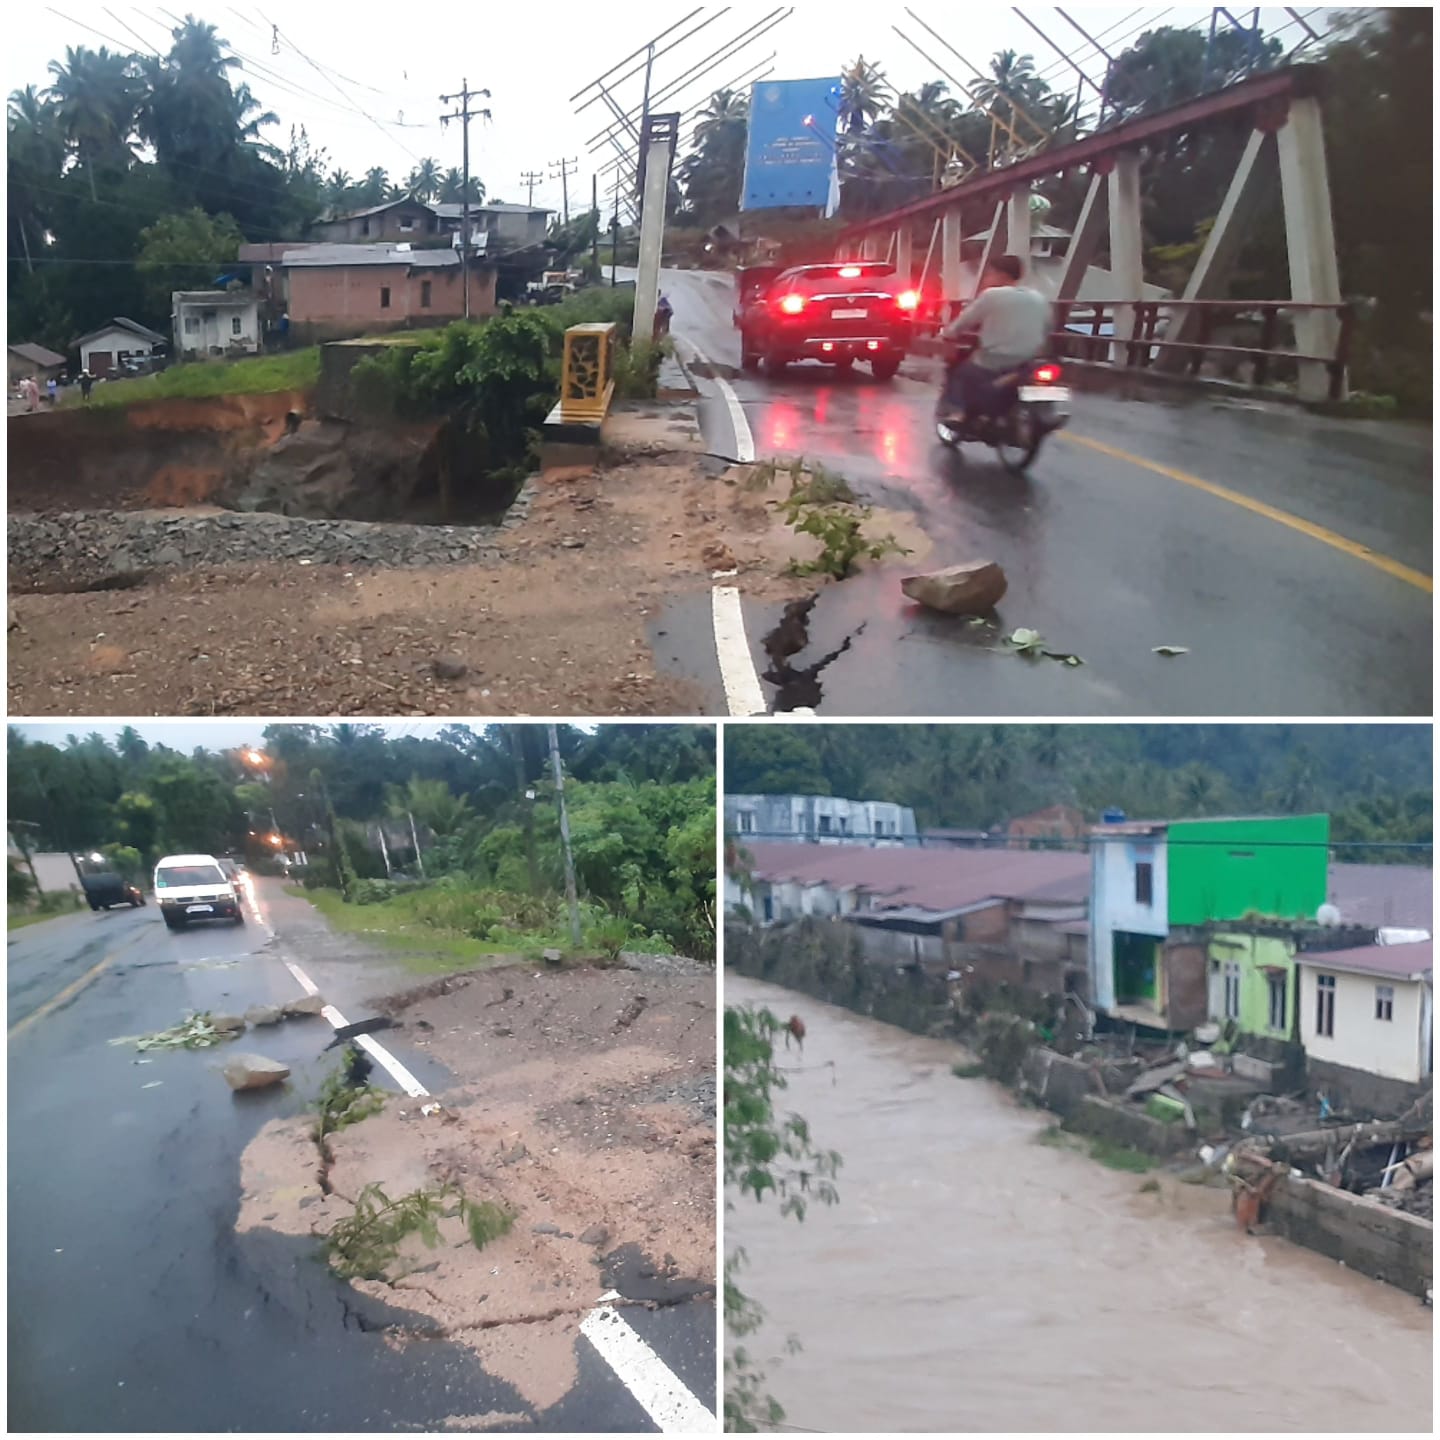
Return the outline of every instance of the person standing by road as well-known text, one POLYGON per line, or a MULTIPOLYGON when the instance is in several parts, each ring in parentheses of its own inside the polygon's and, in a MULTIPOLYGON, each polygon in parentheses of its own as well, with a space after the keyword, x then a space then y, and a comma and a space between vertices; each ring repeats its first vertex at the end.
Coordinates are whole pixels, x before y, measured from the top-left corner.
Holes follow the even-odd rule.
POLYGON ((46 391, 47 395, 47 400, 53 410, 58 401, 58 382, 52 375, 47 381, 46 391))
POLYGON ((80 373, 79 381, 82 397, 82 402, 88 403, 94 383, 94 378, 87 368, 80 373))

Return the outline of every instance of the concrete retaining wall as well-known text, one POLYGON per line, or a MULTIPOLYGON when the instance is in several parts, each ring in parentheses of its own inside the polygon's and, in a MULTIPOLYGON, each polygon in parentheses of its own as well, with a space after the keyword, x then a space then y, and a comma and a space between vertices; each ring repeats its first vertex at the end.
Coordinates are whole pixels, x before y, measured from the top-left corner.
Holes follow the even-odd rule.
POLYGON ((1189 1150, 1195 1141, 1191 1133, 1184 1124, 1167 1124, 1153 1118, 1131 1103, 1112 1101, 1090 1094, 1081 1098, 1073 1114, 1067 1120, 1067 1129, 1109 1140, 1158 1157, 1169 1157, 1189 1150))
POLYGON ((1433 1285, 1433 1222, 1391 1208, 1369 1198, 1334 1189, 1317 1180, 1288 1177, 1278 1184, 1265 1211, 1266 1221, 1284 1238, 1332 1258, 1363 1274, 1422 1297, 1433 1285))
POLYGON ((1306 1084, 1311 1091, 1324 1091, 1335 1109, 1365 1118, 1397 1118, 1432 1087, 1429 1083, 1418 1084, 1397 1080, 1317 1059, 1312 1056, 1307 1059, 1306 1084))
POLYGON ((1022 1075, 1026 1086, 1038 1101, 1048 1109, 1068 1120, 1077 1113, 1083 1100, 1097 1093, 1098 1088, 1094 1072, 1090 1065, 1042 1047, 1035 1047, 1028 1056, 1022 1067, 1022 1075))

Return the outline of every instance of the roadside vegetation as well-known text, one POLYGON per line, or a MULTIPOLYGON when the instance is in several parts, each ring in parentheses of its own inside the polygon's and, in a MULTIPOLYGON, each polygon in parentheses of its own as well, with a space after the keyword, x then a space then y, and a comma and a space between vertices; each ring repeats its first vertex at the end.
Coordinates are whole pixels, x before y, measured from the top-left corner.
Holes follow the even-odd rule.
MULTIPOLYGON (((184 754, 148 743, 132 728, 111 743, 98 735, 72 736, 63 747, 29 741, 12 728, 8 746, 9 816, 35 851, 101 852, 124 877, 142 882, 163 853, 193 852, 244 857, 255 871, 285 878, 341 929, 414 954, 415 968, 455 969, 501 953, 531 956, 549 948, 604 961, 626 950, 676 953, 710 961, 715 953, 714 736, 707 727, 675 725, 556 727, 581 920, 580 944, 571 939, 556 791, 545 725, 448 726, 439 738, 393 737, 374 725, 271 725, 260 748, 184 754)), ((9 866, 9 909, 24 914, 42 903, 22 862, 9 866)), ((72 904, 69 889, 43 903, 61 909, 72 904)))

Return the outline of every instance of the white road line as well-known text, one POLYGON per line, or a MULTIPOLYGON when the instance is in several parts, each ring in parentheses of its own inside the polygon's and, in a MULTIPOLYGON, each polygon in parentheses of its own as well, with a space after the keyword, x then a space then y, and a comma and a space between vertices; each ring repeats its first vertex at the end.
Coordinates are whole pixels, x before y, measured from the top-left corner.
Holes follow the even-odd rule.
MULTIPOLYGON (((714 1433, 717 1418, 707 1409, 612 1306, 604 1303, 588 1314, 579 1329, 663 1433, 714 1433)), ((620 1298, 613 1291, 601 1300, 620 1298)))
MULTIPOLYGON (((370 1035, 355 1037, 355 1043, 382 1065, 406 1094, 413 1098, 425 1097, 431 1094, 402 1063, 370 1035)), ((286 967, 308 996, 319 993, 318 988, 298 965, 289 960, 283 960, 286 967)), ((337 1031, 350 1023, 334 1006, 326 1004, 320 1013, 337 1031)))
MULTIPOLYGON (((714 375, 710 377, 719 390, 726 404, 734 435, 736 448, 735 458, 738 463, 752 463, 756 455, 753 436, 738 396, 731 385, 723 378, 714 375)), ((714 366, 706 355, 692 340, 686 339, 684 344, 700 362, 714 366)))
POLYGON ((731 716, 753 716, 767 714, 767 706, 753 662, 745 629, 740 593, 736 587, 716 585, 712 589, 712 619, 717 657, 728 711, 731 716))

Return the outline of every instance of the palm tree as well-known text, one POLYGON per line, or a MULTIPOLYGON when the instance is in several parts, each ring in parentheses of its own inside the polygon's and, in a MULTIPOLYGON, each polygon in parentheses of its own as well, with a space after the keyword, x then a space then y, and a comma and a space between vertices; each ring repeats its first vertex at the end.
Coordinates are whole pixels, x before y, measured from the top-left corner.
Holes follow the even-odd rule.
POLYGON ((51 61, 48 67, 54 81, 43 97, 54 104, 68 144, 73 147, 77 162, 86 175, 92 200, 97 199, 95 171, 100 163, 127 169, 133 158, 132 143, 140 94, 133 58, 108 51, 67 47, 64 61, 51 61))
POLYGON ((31 236, 38 242, 46 229, 50 206, 42 186, 59 178, 65 165, 65 138, 58 123, 55 107, 45 102, 33 85, 12 92, 7 103, 7 181, 9 200, 9 219, 18 234, 20 250, 31 270, 31 236))
POLYGON ((353 197, 363 206, 379 205, 385 198, 390 185, 388 174, 384 167, 376 166, 368 170, 360 183, 357 195, 353 197))
POLYGON ((438 162, 432 158, 427 157, 419 162, 412 170, 406 182, 405 190, 408 195, 418 200, 426 202, 434 200, 438 194, 441 174, 438 162))
MULTIPOLYGON (((462 203, 466 198, 466 184, 462 173, 457 167, 452 167, 446 171, 439 181, 437 195, 438 201, 446 203, 462 203)), ((473 175, 469 178, 468 189, 469 203, 477 205, 484 202, 485 188, 478 176, 473 175)))
POLYGON ((393 202, 406 199, 411 196, 412 192, 407 186, 399 183, 386 181, 381 199, 385 202, 393 202))
POLYGON ((703 147, 713 136, 738 126, 743 127, 748 124, 749 100, 748 95, 729 89, 722 89, 712 94, 704 109, 698 115, 693 138, 697 146, 703 147))
POLYGON ((886 107, 886 93, 889 87, 880 68, 858 56, 855 62, 841 72, 840 112, 846 131, 853 132, 863 130, 881 115, 886 107))
MULTIPOLYGON (((1049 85, 1037 75, 1033 56, 1006 49, 998 52, 991 60, 991 76, 976 83, 973 92, 978 103, 1022 134, 1035 129, 1034 120, 1027 124, 1020 116, 1020 111, 1031 117, 1050 93, 1049 85)), ((1039 141, 1045 137, 1037 135, 1032 138, 1039 141)))
POLYGON ((327 178, 325 184, 325 198, 330 205, 338 209, 344 206, 355 184, 352 176, 342 168, 337 168, 327 178))

